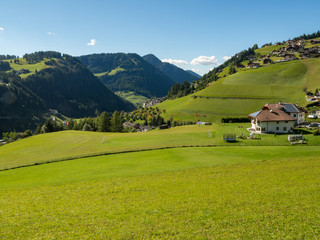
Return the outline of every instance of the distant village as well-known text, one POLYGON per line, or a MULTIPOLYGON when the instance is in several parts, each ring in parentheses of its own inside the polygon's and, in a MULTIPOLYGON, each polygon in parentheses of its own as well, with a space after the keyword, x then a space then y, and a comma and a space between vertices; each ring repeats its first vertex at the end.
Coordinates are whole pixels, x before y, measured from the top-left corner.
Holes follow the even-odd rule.
POLYGON ((276 57, 281 58, 274 61, 275 63, 296 60, 302 59, 304 59, 320 57, 320 46, 317 44, 320 44, 320 39, 314 39, 310 41, 312 47, 306 48, 305 47, 307 43, 305 39, 301 39, 297 40, 289 40, 285 43, 281 42, 277 42, 273 44, 269 43, 262 46, 261 48, 272 46, 279 46, 286 45, 277 50, 272 51, 272 53, 263 56, 259 59, 257 56, 253 55, 247 57, 249 61, 247 66, 240 63, 235 67, 240 68, 257 68, 261 66, 259 61, 263 60, 263 64, 269 64, 273 62, 271 58, 276 57))

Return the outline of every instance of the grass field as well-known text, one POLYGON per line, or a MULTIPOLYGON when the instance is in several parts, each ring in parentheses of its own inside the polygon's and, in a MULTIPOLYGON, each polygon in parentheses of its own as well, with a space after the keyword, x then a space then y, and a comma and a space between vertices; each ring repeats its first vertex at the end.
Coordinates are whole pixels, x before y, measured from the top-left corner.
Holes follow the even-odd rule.
POLYGON ((132 103, 137 106, 141 106, 142 104, 148 100, 148 98, 144 96, 136 94, 137 93, 131 92, 121 92, 119 91, 114 93, 118 94, 117 95, 132 103))
POLYGON ((109 72, 96 73, 94 74, 96 77, 100 77, 105 75, 107 74, 111 76, 115 75, 119 72, 126 71, 126 70, 120 67, 118 67, 114 69, 109 72))
POLYGON ((306 102, 305 95, 302 89, 307 88, 313 91, 320 86, 318 80, 320 59, 306 59, 308 60, 286 62, 274 64, 256 69, 247 69, 212 83, 209 87, 192 95, 173 100, 168 100, 158 105, 159 108, 166 109, 165 118, 172 118, 179 121, 187 120, 194 121, 196 112, 207 115, 207 121, 217 121, 223 117, 245 117, 249 114, 258 110, 266 103, 274 103, 279 101, 297 103, 303 106, 306 102))
POLYGON ((51 66, 46 65, 44 60, 38 63, 33 64, 29 64, 24 58, 19 58, 19 63, 14 63, 14 60, 3 60, 10 63, 10 66, 13 70, 18 71, 22 69, 26 69, 30 71, 30 73, 18 75, 22 78, 25 78, 35 73, 36 70, 39 71, 46 68, 48 68, 51 66))
POLYGON ((105 133, 68 131, 39 135, 0 147, 0 169, 6 169, 19 166, 26 167, 0 171, 0 239, 166 239, 293 239, 317 239, 320 235, 319 225, 320 221, 320 187, 318 179, 320 172, 320 136, 306 135, 308 144, 303 146, 291 146, 287 140, 287 135, 262 135, 262 140, 240 140, 235 143, 227 143, 222 140, 223 133, 247 134, 247 124, 216 124, 209 126, 185 126, 162 130, 155 130, 144 133, 105 133), (55 161, 45 164, 34 164, 55 161), (109 155, 104 153, 118 153, 109 155))
MULTIPOLYGON (((42 163, 66 160, 70 159, 101 155, 154 149, 178 147, 201 146, 291 146, 287 139, 287 135, 279 135, 276 137, 266 134, 261 136, 261 140, 254 140, 240 139, 235 143, 227 143, 223 141, 223 133, 233 133, 237 135, 241 135, 248 136, 249 132, 245 129, 251 125, 246 123, 244 124, 214 124, 210 126, 200 126, 192 125, 173 128, 166 130, 155 130, 144 133, 105 133, 74 131, 66 131, 40 135, 18 141, 1 147, 0 150, 0 169, 14 168, 20 166, 32 165, 36 163, 42 163), (242 128, 237 127, 242 125, 242 128)), ((320 137, 311 135, 304 136, 308 139, 308 146, 320 146, 320 137)))
POLYGON ((271 54, 274 50, 278 50, 283 47, 288 45, 286 44, 277 46, 272 45, 274 46, 269 46, 262 48, 257 49, 256 48, 255 53, 261 54, 261 56, 268 55, 266 54, 271 54))
POLYGON ((313 150, 320 151, 313 147, 302 147, 303 150, 295 153, 283 147, 264 147, 232 147, 210 148, 180 149, 159 150, 147 152, 124 154, 48 164, 0 172, 0 239, 98 239, 257 239, 316 239, 320 236, 319 223, 319 213, 320 189, 318 178, 320 171, 320 160, 313 150), (312 153, 308 158, 300 156, 306 154, 312 153))

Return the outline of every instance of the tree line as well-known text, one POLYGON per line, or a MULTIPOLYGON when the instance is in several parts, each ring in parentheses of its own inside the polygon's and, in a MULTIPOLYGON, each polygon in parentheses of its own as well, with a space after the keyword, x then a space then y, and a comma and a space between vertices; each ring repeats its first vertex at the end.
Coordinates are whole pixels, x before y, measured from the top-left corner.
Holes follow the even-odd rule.
POLYGON ((310 34, 306 34, 308 35, 304 34, 302 35, 293 39, 294 40, 304 39, 307 40, 311 39, 318 38, 320 37, 320 31, 317 31, 317 32, 310 34))
POLYGON ((168 93, 167 98, 172 99, 179 98, 185 96, 194 92, 194 85, 186 81, 185 82, 181 84, 177 83, 174 84, 170 89, 168 93))
POLYGON ((0 60, 7 60, 19 58, 18 56, 12 55, 0 55, 0 60))
POLYGON ((46 120, 44 124, 39 124, 36 129, 35 134, 40 134, 59 131, 68 130, 90 131, 103 132, 131 132, 133 129, 127 129, 123 127, 123 122, 130 122, 132 123, 140 120, 142 125, 155 126, 159 126, 165 123, 171 124, 171 120, 165 122, 162 116, 159 115, 162 113, 158 108, 153 108, 142 108, 129 113, 122 111, 121 112, 115 111, 110 115, 105 111, 100 114, 96 117, 92 117, 84 118, 78 120, 70 119, 63 121, 54 120, 52 117, 46 120))
POLYGON ((24 54, 23 56, 29 64, 37 63, 45 59, 55 58, 59 59, 63 57, 62 56, 60 52, 50 51, 41 51, 37 52, 29 54, 24 54))

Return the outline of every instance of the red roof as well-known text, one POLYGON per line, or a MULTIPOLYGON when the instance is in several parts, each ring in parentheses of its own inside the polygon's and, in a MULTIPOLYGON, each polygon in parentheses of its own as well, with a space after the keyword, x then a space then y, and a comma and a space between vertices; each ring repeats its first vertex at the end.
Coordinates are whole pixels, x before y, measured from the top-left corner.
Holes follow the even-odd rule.
MULTIPOLYGON (((255 116, 251 116, 251 117, 255 118, 261 122, 280 121, 296 121, 296 119, 283 111, 278 109, 269 109, 265 107, 255 116)), ((250 118, 250 115, 249 116, 250 118)))

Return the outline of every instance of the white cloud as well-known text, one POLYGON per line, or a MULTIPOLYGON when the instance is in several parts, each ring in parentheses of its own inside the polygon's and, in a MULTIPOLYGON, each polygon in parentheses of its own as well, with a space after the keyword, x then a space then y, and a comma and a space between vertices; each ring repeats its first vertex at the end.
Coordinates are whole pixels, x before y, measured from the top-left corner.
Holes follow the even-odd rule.
POLYGON ((86 44, 89 46, 95 46, 96 42, 96 40, 95 39, 91 39, 89 43, 86 44))
POLYGON ((212 64, 217 65, 218 63, 218 61, 215 56, 210 56, 212 57, 206 56, 200 56, 194 59, 189 63, 192 65, 214 65, 212 64))
POLYGON ((0 31, 4 31, 4 28, 0 27, 0 31))
POLYGON ((226 61, 232 58, 229 56, 225 56, 222 58, 226 61))
POLYGON ((191 70, 196 73, 200 74, 200 70, 195 68, 192 68, 191 70))
POLYGON ((188 64, 188 62, 184 60, 170 59, 163 59, 160 61, 165 62, 177 65, 184 65, 188 64))
POLYGON ((49 32, 46 34, 51 35, 56 35, 56 34, 52 32, 49 32))

